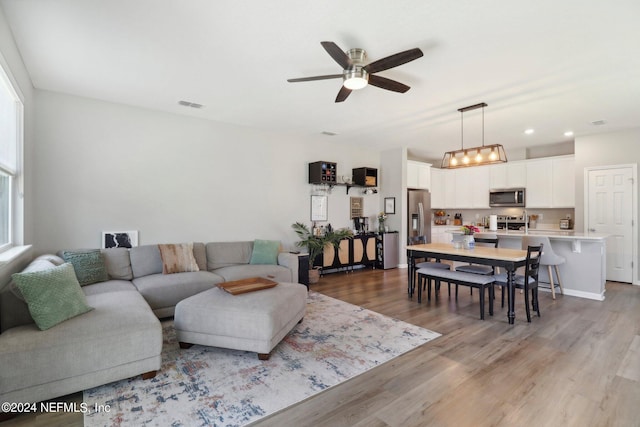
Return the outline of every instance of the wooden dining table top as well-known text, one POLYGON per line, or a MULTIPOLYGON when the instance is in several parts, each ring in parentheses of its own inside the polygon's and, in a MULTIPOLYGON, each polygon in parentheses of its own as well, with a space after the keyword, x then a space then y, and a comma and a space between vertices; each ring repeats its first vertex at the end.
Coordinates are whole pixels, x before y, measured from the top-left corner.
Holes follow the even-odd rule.
POLYGON ((408 251, 428 252, 433 254, 448 255, 453 255, 461 257, 465 257, 483 259, 491 259, 500 261, 515 262, 520 262, 526 260, 527 254, 527 250, 504 248, 498 248, 483 246, 477 246, 473 249, 455 249, 451 243, 429 243, 427 244, 420 244, 407 246, 408 251))

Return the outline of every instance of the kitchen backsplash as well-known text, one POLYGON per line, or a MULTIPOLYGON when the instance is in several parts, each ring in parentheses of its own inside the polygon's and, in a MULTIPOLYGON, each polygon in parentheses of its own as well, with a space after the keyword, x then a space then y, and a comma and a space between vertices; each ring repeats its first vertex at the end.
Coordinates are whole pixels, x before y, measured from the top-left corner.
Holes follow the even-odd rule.
MULTIPOLYGON (((454 222, 454 216, 457 214, 462 214, 462 224, 471 224, 482 223, 484 217, 494 214, 500 216, 510 216, 521 217, 523 214, 523 208, 495 208, 491 209, 479 209, 477 210, 467 209, 445 210, 452 226, 454 222)), ((537 220, 537 228, 552 229, 559 228, 559 221, 566 218, 569 214, 571 219, 575 219, 574 209, 527 209, 527 215, 531 216, 535 214, 539 216, 537 220)), ((434 216, 437 210, 432 210, 432 220, 442 218, 434 216)), ((445 215, 445 219, 448 217, 445 215)))

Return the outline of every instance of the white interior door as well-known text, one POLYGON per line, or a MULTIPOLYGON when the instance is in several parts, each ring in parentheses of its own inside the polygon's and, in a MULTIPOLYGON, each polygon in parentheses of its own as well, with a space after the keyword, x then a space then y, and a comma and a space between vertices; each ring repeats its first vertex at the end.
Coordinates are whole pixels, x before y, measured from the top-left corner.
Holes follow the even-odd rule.
POLYGON ((632 167, 607 168, 588 170, 588 182, 587 199, 588 209, 587 228, 589 232, 605 233, 611 236, 607 239, 606 270, 606 280, 633 283, 633 237, 636 233, 633 221, 633 196, 634 180, 632 167))

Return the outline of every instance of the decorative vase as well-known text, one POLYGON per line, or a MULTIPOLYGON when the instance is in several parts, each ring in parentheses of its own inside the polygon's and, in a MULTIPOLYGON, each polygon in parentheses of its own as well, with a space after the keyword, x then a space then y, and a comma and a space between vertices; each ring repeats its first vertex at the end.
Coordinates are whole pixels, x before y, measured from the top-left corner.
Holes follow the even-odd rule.
POLYGON ((384 233, 385 231, 385 225, 384 221, 379 221, 379 225, 378 230, 380 233, 384 233))
POLYGON ((463 239, 463 248, 466 249, 474 249, 475 245, 475 240, 473 235, 464 235, 462 241, 463 239))
POLYGON ((320 276, 320 271, 318 268, 314 268, 309 270, 309 283, 312 284, 318 283, 320 276))

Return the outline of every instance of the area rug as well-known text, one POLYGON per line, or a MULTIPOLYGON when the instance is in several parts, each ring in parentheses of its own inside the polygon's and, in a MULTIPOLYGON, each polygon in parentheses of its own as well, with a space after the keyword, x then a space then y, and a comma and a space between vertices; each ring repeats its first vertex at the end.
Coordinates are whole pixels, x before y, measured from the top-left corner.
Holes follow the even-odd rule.
POLYGON ((90 410, 84 417, 84 426, 234 426, 246 425, 351 378, 440 336, 438 333, 314 292, 310 292, 305 317, 273 351, 269 361, 260 361, 255 353, 195 345, 189 349, 179 349, 172 321, 163 322, 164 339, 161 370, 154 379, 145 381, 138 377, 104 385, 84 392, 84 401, 90 410), (96 412, 93 408, 106 408, 110 410, 96 412))

